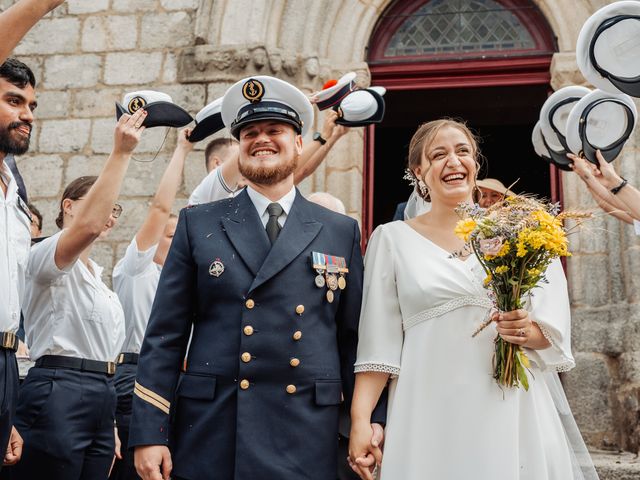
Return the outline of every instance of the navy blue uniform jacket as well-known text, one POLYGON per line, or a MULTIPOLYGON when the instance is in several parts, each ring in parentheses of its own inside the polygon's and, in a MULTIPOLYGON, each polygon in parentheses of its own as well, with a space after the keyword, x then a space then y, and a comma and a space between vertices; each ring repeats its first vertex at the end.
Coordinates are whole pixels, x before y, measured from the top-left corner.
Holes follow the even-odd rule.
POLYGON ((233 198, 182 210, 172 245, 163 269, 142 348, 134 394, 129 446, 170 445, 174 468, 171 474, 191 480, 335 480, 337 467, 338 413, 343 397, 349 403, 353 391, 357 333, 361 302, 363 269, 359 229, 355 220, 306 201, 298 191, 286 222, 272 248, 251 199, 245 191, 233 198), (315 286, 311 255, 314 251, 345 258, 349 269, 344 290, 336 290, 334 303, 327 302, 326 289, 315 286), (224 272, 216 277, 210 273, 210 266, 216 260, 224 265, 224 272), (192 326, 193 338, 186 354, 192 326))

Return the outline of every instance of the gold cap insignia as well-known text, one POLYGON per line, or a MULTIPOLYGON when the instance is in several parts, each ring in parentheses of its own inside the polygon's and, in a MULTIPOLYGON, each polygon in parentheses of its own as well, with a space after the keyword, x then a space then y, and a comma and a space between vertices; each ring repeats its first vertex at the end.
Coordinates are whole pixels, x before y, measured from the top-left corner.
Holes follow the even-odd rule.
POLYGON ((264 95, 264 85, 259 81, 254 79, 250 79, 243 85, 242 90, 243 96, 252 103, 259 103, 264 95))
POLYGON ((145 107, 147 103, 145 99, 143 97, 137 96, 133 98, 132 98, 129 103, 127 109, 128 107, 128 111, 132 114, 139 110, 141 108, 145 107))

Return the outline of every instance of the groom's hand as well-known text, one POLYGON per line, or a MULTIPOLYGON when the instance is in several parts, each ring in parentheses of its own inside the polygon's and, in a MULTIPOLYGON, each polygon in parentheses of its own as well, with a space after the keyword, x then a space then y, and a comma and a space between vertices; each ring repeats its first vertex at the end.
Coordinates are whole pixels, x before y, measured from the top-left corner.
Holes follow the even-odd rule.
POLYGON ((137 473, 141 476, 143 480, 169 480, 172 469, 172 463, 169 448, 163 445, 146 446, 136 447, 134 455, 135 461, 135 466, 137 473))
POLYGON ((373 473, 376 467, 380 466, 382 459, 382 445, 384 441, 384 429, 380 424, 374 423, 370 425, 371 431, 371 435, 368 446, 366 448, 366 452, 358 456, 352 454, 348 459, 349 464, 353 471, 359 475, 363 480, 373 480, 373 473))

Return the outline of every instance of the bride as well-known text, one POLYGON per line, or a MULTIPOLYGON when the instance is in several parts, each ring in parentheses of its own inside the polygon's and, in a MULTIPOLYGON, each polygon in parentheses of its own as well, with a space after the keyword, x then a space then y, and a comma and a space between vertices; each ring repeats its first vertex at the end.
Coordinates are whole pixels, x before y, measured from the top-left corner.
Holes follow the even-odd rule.
POLYGON ((575 367, 570 348, 570 312, 566 280, 560 262, 555 260, 546 271, 548 283, 536 288, 528 301, 526 309, 493 314, 494 324, 472 339, 472 334, 488 316, 493 306, 482 284, 484 272, 475 256, 451 257, 464 246, 453 232, 459 218, 454 209, 460 202, 471 202, 478 169, 478 145, 466 124, 444 119, 423 124, 414 135, 409 146, 409 168, 415 176, 423 196, 430 195, 432 210, 409 220, 380 225, 373 234, 368 245, 356 371, 356 383, 351 412, 350 463, 363 479, 374 478, 366 466, 366 455, 382 458, 380 480, 455 480, 469 478, 481 480, 551 480, 598 479, 574 423, 556 373, 575 367), (501 389, 492 377, 494 327, 505 340, 524 347, 531 361, 530 389, 501 389), (371 447, 370 415, 388 381, 389 399, 384 453, 371 447), (575 452, 577 443, 582 445, 578 458, 575 452))

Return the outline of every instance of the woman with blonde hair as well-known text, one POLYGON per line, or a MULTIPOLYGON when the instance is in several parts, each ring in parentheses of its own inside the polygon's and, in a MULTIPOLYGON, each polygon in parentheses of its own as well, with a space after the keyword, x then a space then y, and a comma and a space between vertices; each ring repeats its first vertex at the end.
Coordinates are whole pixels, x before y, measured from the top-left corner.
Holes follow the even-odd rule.
MULTIPOLYGON (((372 479, 372 473, 365 467, 366 455, 373 455, 381 465, 381 480, 456 480, 466 478, 481 480, 565 480, 585 478, 575 458, 557 409, 557 375, 548 372, 568 371, 575 365, 570 348, 570 313, 566 281, 560 262, 553 262, 547 272, 548 283, 535 290, 526 309, 494 314, 495 328, 503 339, 523 347, 531 361, 530 389, 501 389, 492 378, 492 359, 495 331, 488 327, 473 339, 472 334, 489 315, 493 305, 483 286, 484 271, 475 256, 451 255, 463 249, 463 243, 453 232, 459 217, 455 210, 461 202, 471 202, 476 185, 478 149, 474 136, 463 123, 445 119, 425 123, 416 132, 410 144, 409 165, 422 195, 431 199, 432 210, 414 218, 379 226, 371 237, 366 255, 363 300, 360 320, 355 389, 351 412, 350 461, 363 479, 372 479), (369 447, 371 412, 389 380, 389 403, 384 451, 369 447)), ((587 467, 587 478, 597 478, 594 470, 587 467)))

